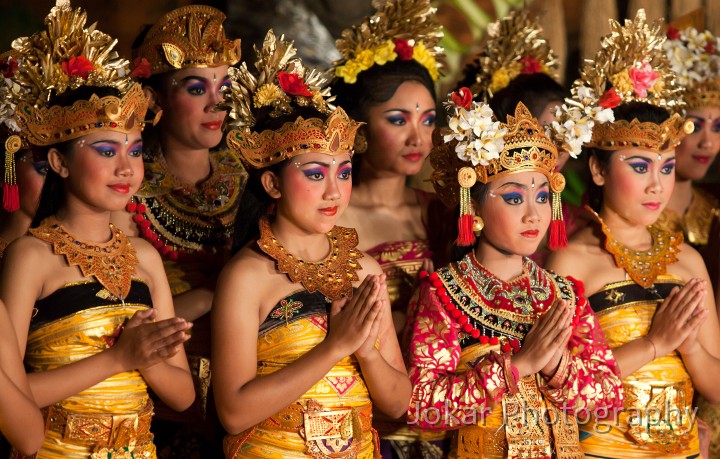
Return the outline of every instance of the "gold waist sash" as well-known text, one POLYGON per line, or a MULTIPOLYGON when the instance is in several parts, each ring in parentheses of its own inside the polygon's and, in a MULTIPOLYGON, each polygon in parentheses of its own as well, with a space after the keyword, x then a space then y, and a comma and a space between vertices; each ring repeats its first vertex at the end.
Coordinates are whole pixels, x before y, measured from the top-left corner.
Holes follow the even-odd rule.
POLYGON ((377 446, 377 435, 372 426, 372 407, 370 403, 360 406, 351 407, 347 406, 325 407, 315 400, 310 399, 304 402, 298 402, 286 408, 252 428, 240 434, 225 436, 224 449, 227 458, 292 458, 311 457, 319 459, 334 458, 342 459, 379 457, 377 446))

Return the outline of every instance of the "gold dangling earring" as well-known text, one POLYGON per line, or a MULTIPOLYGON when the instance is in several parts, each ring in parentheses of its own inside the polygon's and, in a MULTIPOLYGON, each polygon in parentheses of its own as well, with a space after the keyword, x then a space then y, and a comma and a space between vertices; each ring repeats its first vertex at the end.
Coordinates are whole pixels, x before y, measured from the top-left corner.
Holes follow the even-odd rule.
POLYGON ((356 134, 354 145, 354 149, 355 153, 357 153, 361 154, 367 151, 368 145, 366 137, 361 133, 357 133, 359 134, 356 134))
POLYGON ((477 236, 479 236, 482 231, 484 227, 484 220, 479 216, 474 216, 473 219, 473 233, 477 236))
POLYGON ((160 109, 156 114, 152 122, 152 125, 155 126, 158 124, 161 118, 163 113, 163 109, 160 109))

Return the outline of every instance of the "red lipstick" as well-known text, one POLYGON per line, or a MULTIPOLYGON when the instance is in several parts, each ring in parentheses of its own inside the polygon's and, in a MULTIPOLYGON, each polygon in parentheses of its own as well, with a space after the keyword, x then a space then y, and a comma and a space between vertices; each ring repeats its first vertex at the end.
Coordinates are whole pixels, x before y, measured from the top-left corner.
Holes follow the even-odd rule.
POLYGON ((528 238, 537 238, 539 234, 539 230, 528 230, 521 233, 521 235, 528 238))
POLYGON ((713 160, 712 156, 700 155, 692 155, 693 159, 699 163, 704 165, 708 164, 713 160))
POLYGON ((210 122, 202 123, 202 126, 210 130, 218 130, 220 129, 222 125, 222 121, 212 121, 210 122))
POLYGON ((108 186, 115 191, 122 194, 128 194, 130 190, 130 185, 128 184, 116 184, 108 186))
POLYGON ((422 159, 423 155, 422 153, 418 152, 415 152, 407 154, 402 156, 407 160, 412 162, 416 162, 422 159))
POLYGON ((334 207, 330 207, 319 209, 319 213, 320 212, 327 216, 331 217, 337 214, 338 207, 336 206, 332 206, 334 207))
POLYGON ((647 208, 653 211, 655 211, 659 209, 661 205, 661 203, 659 202, 650 202, 646 203, 643 203, 642 205, 647 208))

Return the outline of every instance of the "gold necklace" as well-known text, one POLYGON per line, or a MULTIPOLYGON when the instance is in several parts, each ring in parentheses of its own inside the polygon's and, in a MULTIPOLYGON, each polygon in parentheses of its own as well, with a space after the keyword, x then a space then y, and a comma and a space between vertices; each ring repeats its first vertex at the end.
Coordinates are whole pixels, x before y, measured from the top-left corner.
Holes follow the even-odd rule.
POLYGON ((352 284, 359 280, 357 272, 362 268, 358 260, 364 256, 356 247, 358 243, 358 236, 354 229, 335 226, 327 235, 330 246, 330 253, 324 260, 317 262, 310 262, 302 260, 289 253, 273 235, 268 218, 261 218, 259 222, 260 230, 259 246, 262 251, 275 260, 279 272, 287 275, 292 282, 299 283, 310 293, 318 291, 330 300, 334 300, 352 295, 352 284))
POLYGON ((110 223, 110 228, 112 235, 109 241, 105 243, 92 243, 81 241, 69 233, 54 219, 49 218, 44 220, 38 228, 30 229, 30 233, 35 237, 51 244, 55 254, 64 256, 69 266, 77 266, 85 277, 93 277, 105 287, 111 294, 119 299, 124 299, 130 291, 132 278, 136 273, 136 267, 139 262, 134 248, 125 234, 110 223))
POLYGON ((682 233, 665 231, 652 225, 647 227, 652 239, 652 245, 649 249, 639 251, 628 248, 613 237, 611 231, 597 213, 587 207, 597 219, 606 238, 605 243, 605 248, 614 258, 617 267, 625 270, 633 281, 644 288, 649 288, 654 284, 658 276, 667 273, 667 265, 677 262, 677 254, 683 241, 682 233))

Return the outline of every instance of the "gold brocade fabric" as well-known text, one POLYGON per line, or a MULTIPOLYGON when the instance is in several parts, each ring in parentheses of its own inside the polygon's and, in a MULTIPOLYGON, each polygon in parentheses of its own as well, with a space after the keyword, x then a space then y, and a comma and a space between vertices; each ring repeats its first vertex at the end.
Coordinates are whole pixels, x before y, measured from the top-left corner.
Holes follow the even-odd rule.
MULTIPOLYGON (((126 429, 113 429, 114 444, 103 444, 92 441, 92 436, 103 429, 104 424, 98 419, 107 419, 109 415, 133 417, 147 410, 149 402, 146 382, 137 370, 117 374, 53 405, 51 409, 75 416, 75 420, 68 420, 63 434, 48 427, 43 445, 36 457, 42 459, 125 459, 127 452, 134 452, 134 458, 156 458, 152 435, 144 429, 139 436, 133 436, 134 429, 141 429, 133 419, 126 429), (78 426, 78 419, 84 419, 83 424, 78 426)), ((33 372, 47 371, 73 363, 99 353, 108 348, 108 340, 123 322, 137 311, 146 309, 149 305, 127 302, 123 305, 113 304, 86 308, 43 324, 31 330, 28 336, 25 364, 33 372)), ((59 291, 78 286, 80 284, 70 284, 59 291)), ((58 420, 51 415, 52 419, 47 421, 49 425, 58 420)), ((98 303, 102 304, 102 294, 98 293, 98 303)))
POLYGON ((692 199, 690 205, 683 217, 670 208, 665 208, 655 225, 664 230, 674 232, 682 232, 689 243, 695 246, 703 246, 708 244, 709 234, 714 212, 720 211, 720 202, 713 196, 701 189, 693 187, 692 199))
MULTIPOLYGON (((371 428, 371 403, 368 390, 362 377, 357 359, 350 355, 339 362, 294 404, 251 429, 238 435, 225 437, 225 453, 227 458, 320 458, 367 459, 378 457, 376 434, 371 428), (313 408, 327 413, 326 419, 342 418, 342 432, 336 435, 331 432, 326 439, 309 439, 318 437, 319 418, 311 415, 313 408)), ((326 309, 329 305, 322 294, 302 291, 291 295, 281 301, 261 326, 258 342, 258 366, 257 373, 259 377, 273 373, 292 363, 324 340, 327 333, 327 314, 326 309)))
MULTIPOLYGON (((678 353, 674 352, 665 356, 660 356, 623 380, 625 399, 623 409, 618 415, 580 425, 582 447, 588 458, 613 458, 622 459, 661 458, 665 459, 692 457, 700 452, 692 404, 693 392, 692 381, 678 353)), ((609 284, 589 298, 609 345, 613 349, 646 335, 650 327, 656 308, 675 286, 681 286, 685 283, 673 276, 660 275, 650 289, 643 289, 632 281, 625 281, 609 284)))

